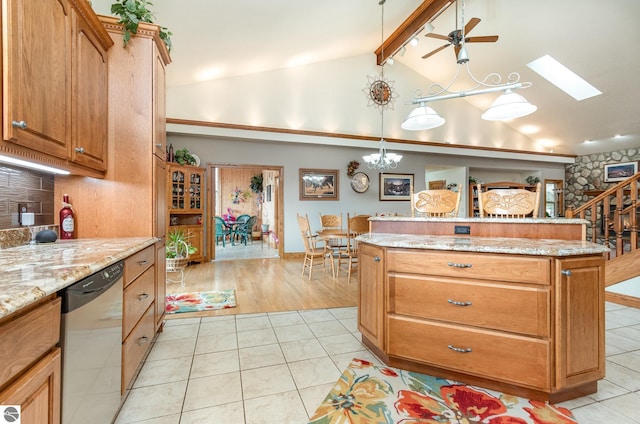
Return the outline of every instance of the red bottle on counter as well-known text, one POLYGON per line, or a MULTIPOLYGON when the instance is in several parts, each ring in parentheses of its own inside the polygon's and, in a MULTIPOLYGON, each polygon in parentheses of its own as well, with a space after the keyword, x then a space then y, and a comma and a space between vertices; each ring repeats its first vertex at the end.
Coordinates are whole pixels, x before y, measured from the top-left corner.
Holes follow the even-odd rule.
POLYGON ((74 213, 71 204, 69 204, 69 197, 67 193, 63 197, 63 201, 62 208, 60 211, 60 239, 73 239, 75 235, 75 228, 74 213))

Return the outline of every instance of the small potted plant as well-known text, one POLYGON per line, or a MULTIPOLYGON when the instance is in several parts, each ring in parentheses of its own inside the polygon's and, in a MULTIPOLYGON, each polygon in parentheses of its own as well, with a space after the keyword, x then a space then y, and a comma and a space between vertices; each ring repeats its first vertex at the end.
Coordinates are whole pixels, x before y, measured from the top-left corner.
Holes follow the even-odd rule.
MULTIPOLYGON (((154 23, 153 20, 155 17, 148 7, 153 4, 147 0, 118 0, 111 5, 111 12, 120 18, 118 23, 123 25, 124 29, 123 39, 123 43, 125 47, 130 40, 131 36, 137 34, 139 22, 150 23, 154 23)), ((171 37, 172 33, 165 27, 160 27, 159 35, 161 39, 166 45, 169 52, 172 46, 171 37)))
POLYGON ((188 263, 188 257, 197 252, 198 249, 190 244, 188 240, 188 236, 183 230, 174 230, 168 234, 166 248, 166 266, 168 270, 172 270, 186 267, 188 263))

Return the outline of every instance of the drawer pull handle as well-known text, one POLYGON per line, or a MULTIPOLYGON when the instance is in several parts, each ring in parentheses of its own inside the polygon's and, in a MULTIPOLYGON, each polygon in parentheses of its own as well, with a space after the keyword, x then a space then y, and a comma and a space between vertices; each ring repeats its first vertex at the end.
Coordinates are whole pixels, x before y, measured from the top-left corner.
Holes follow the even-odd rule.
POLYGON ((156 146, 156 147, 161 148, 162 146, 162 144, 161 143, 157 143, 156 146))
POLYGON ((561 274, 565 276, 570 276, 572 275, 572 271, 570 270, 561 270, 561 274))
POLYGON ((141 266, 142 266, 147 264, 148 262, 148 260, 142 260, 137 263, 141 266))
POLYGON ((452 345, 448 345, 447 347, 452 350, 456 352, 463 353, 468 353, 472 352, 472 349, 470 348, 458 348, 452 345))
POLYGON ((22 129, 26 129, 27 127, 27 123, 24 121, 12 121, 12 126, 16 128, 22 129))
POLYGON ((471 268, 472 266, 472 264, 465 264, 448 262, 448 266, 452 267, 461 268, 471 268))
POLYGON ((380 260, 381 260, 379 256, 376 256, 373 258, 375 262, 380 262, 380 260))
POLYGON ((146 293, 142 293, 137 296, 138 300, 143 300, 148 298, 150 296, 146 293))
POLYGON ((453 304, 451 305, 462 306, 471 306, 472 304, 472 302, 462 302, 456 301, 449 299, 448 298, 448 303, 453 304))
POLYGON ((144 337, 140 337, 137 341, 137 343, 140 347, 141 346, 147 343, 149 339, 145 336, 142 336, 144 337))
POLYGON ((85 149, 82 147, 77 147, 73 150, 78 153, 83 154, 85 153, 85 149))

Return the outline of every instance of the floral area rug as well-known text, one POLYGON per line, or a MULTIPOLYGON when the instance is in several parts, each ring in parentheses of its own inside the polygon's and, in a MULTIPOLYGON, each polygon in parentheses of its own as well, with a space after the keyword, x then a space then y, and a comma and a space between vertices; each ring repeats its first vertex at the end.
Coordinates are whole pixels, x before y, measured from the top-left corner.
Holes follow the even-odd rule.
POLYGON ((420 423, 449 424, 564 424, 577 423, 568 409, 555 406, 545 402, 530 400, 498 392, 467 385, 449 380, 392 368, 375 366, 370 362, 354 358, 351 363, 315 412, 309 424, 415 424, 420 423))
POLYGON ((199 292, 176 294, 168 294, 166 297, 166 312, 171 313, 194 312, 230 308, 236 307, 236 303, 235 290, 229 289, 227 290, 216 290, 199 292))

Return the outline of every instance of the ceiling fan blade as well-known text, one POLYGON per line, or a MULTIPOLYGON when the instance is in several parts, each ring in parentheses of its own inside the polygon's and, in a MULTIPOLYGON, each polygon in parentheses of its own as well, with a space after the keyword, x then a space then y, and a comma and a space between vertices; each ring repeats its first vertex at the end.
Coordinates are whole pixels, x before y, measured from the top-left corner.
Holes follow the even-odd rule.
POLYGON ((478 18, 474 18, 471 18, 467 24, 465 26, 464 31, 465 35, 469 33, 473 28, 479 24, 481 20, 478 18))
POLYGON ((429 53, 428 53, 421 57, 424 59, 425 59, 444 49, 450 45, 451 44, 446 44, 434 50, 429 53))
POLYGON ((497 36, 478 36, 474 37, 469 37, 465 39, 465 42, 495 42, 497 41, 499 37, 497 36))
POLYGON ((428 33, 424 35, 427 37, 439 39, 447 41, 450 41, 449 37, 444 35, 432 33, 428 33))
POLYGON ((459 53, 462 47, 460 44, 454 46, 454 51, 456 59, 457 61, 459 54, 459 53))

